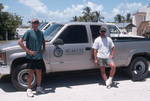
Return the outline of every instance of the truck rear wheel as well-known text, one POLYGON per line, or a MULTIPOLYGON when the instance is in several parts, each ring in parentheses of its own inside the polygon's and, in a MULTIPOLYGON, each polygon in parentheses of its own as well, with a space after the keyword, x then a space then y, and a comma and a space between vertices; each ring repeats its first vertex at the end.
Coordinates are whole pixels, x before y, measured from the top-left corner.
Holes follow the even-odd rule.
MULTIPOLYGON (((19 90, 23 91, 27 90, 27 86, 28 88, 27 83, 28 72, 29 72, 27 68, 27 64, 22 64, 18 66, 16 66, 18 67, 14 69, 12 73, 11 78, 13 84, 16 89, 19 90)), ((36 77, 34 73, 31 85, 32 88, 35 88, 36 84, 36 77)))
POLYGON ((145 77, 146 77, 148 73, 149 67, 148 63, 146 59, 142 57, 137 57, 132 61, 131 62, 128 68, 128 73, 130 77, 131 77, 133 81, 139 81, 145 79, 145 77))

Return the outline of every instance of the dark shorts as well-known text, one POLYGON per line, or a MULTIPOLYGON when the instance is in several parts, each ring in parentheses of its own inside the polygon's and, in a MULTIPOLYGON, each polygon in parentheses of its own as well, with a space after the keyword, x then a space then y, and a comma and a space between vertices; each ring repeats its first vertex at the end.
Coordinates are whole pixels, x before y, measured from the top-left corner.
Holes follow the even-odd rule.
POLYGON ((112 58, 104 59, 100 58, 96 58, 98 59, 98 65, 101 66, 105 66, 109 64, 110 63, 114 62, 114 59, 112 58))
POLYGON ((33 69, 33 70, 37 69, 41 69, 44 68, 44 63, 43 59, 36 60, 32 60, 28 59, 27 68, 29 69, 33 69))

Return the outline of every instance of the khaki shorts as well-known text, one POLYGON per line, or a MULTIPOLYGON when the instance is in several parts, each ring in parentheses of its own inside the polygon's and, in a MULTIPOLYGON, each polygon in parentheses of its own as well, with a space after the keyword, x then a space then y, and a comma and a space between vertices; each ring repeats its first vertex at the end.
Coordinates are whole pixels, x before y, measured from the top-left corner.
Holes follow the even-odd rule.
POLYGON ((101 58, 97 58, 98 60, 98 65, 101 66, 105 66, 109 64, 110 63, 114 62, 114 58, 103 59, 101 58))

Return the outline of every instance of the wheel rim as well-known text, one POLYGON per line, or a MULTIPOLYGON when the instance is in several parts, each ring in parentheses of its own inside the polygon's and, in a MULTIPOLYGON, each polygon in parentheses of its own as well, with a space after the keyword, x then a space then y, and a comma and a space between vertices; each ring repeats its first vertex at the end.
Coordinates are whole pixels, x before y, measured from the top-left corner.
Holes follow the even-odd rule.
MULTIPOLYGON (((27 87, 27 79, 29 71, 28 69, 22 69, 24 70, 20 71, 17 77, 18 83, 22 86, 27 87)), ((31 85, 34 85, 35 83, 35 76, 34 74, 32 80, 31 85)))
POLYGON ((138 72, 144 73, 146 68, 145 64, 141 61, 140 61, 135 64, 133 69, 138 72))

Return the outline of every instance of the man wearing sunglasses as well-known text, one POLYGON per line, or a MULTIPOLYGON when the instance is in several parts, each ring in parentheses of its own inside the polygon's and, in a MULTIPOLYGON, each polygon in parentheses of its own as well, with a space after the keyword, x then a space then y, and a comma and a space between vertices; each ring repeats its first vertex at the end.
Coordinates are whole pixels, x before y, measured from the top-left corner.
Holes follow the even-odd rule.
POLYGON ((116 70, 116 66, 114 62, 115 47, 113 41, 112 42, 111 38, 107 37, 106 34, 106 29, 105 27, 101 27, 99 31, 100 35, 101 36, 96 38, 92 47, 94 50, 94 63, 99 66, 100 66, 100 68, 101 74, 106 84, 106 86, 107 88, 111 88, 112 80, 116 70), (107 65, 111 68, 109 77, 108 79, 105 71, 105 66, 107 65))
POLYGON ((27 91, 27 95, 30 97, 34 97, 34 94, 32 93, 31 86, 32 79, 34 72, 35 69, 36 71, 36 75, 37 87, 36 91, 37 93, 41 93, 43 94, 46 92, 42 89, 41 85, 41 81, 42 69, 44 66, 43 55, 45 51, 45 42, 43 34, 43 32, 39 30, 38 31, 39 21, 37 18, 33 18, 35 19, 32 19, 32 29, 25 32, 25 33, 22 38, 19 39, 18 44, 25 50, 27 54, 26 57, 28 61, 27 66, 29 68, 29 72, 27 80, 28 87, 27 91), (26 41, 26 47, 23 43, 23 41, 26 41))

